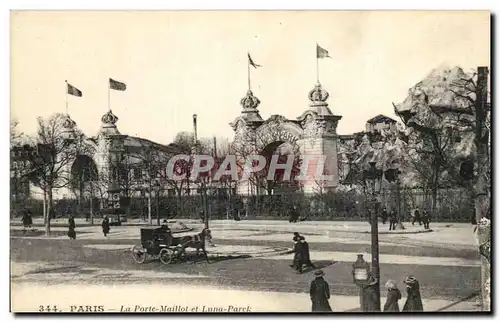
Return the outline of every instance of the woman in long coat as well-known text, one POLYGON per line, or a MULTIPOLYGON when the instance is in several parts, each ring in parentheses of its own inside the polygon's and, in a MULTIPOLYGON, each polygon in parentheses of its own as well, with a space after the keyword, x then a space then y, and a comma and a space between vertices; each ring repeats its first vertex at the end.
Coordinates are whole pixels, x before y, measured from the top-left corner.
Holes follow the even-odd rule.
POLYGON ((384 312, 400 312, 398 301, 402 298, 401 293, 397 287, 396 283, 392 280, 388 280, 386 284, 384 285, 388 288, 388 292, 386 302, 384 306, 384 312))
POLYGON ((300 235, 299 237, 295 237, 293 238, 294 244, 293 251, 294 249, 294 254, 293 263, 292 267, 299 273, 302 273, 303 257, 303 244, 300 243, 300 235))
POLYGON ((329 303, 330 293, 329 286, 327 282, 323 278, 324 274, 322 270, 319 270, 315 272, 316 279, 311 282, 310 289, 310 296, 312 303, 312 312, 331 312, 332 310, 329 303))
POLYGON ((377 307, 378 300, 377 296, 376 285, 380 282, 374 278, 374 276, 370 274, 368 282, 364 285, 363 286, 363 312, 372 312, 379 311, 381 307, 377 307))
POLYGON ((405 282, 408 296, 405 304, 403 308, 403 312, 412 312, 423 311, 423 306, 421 297, 419 289, 419 282, 412 276, 410 276, 405 279, 405 282))
POLYGON ((69 229, 68 232, 68 237, 71 239, 76 239, 76 232, 75 230, 76 226, 75 221, 72 215, 70 215, 68 222, 69 229))
POLYGON ((102 222, 102 230, 105 237, 106 237, 110 230, 110 224, 109 219, 106 215, 102 222))

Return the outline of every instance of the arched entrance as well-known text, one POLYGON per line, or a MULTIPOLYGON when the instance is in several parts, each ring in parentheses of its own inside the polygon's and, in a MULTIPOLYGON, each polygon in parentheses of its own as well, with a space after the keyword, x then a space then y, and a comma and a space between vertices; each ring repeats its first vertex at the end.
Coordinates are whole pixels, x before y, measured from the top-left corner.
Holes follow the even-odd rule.
POLYGON ((78 155, 72 165, 71 170, 71 176, 70 187, 77 199, 78 203, 78 209, 81 211, 83 208, 85 197, 89 197, 90 204, 92 204, 91 200, 96 197, 95 184, 99 180, 98 170, 96 164, 93 159, 89 156, 85 155, 78 155))

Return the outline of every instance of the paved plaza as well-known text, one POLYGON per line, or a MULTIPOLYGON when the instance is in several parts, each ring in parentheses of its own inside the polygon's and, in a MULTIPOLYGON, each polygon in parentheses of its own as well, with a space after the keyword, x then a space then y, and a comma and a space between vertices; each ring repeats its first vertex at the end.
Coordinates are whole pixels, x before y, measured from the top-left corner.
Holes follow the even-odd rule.
MULTIPOLYGON (((113 296, 127 294, 123 306, 130 306, 144 298, 144 292, 161 292, 162 296, 148 297, 148 305, 188 305, 193 296, 205 299, 195 304, 207 307, 218 306, 250 307, 250 311, 310 311, 309 284, 314 277, 312 270, 297 275, 289 266, 292 260, 292 232, 297 231, 304 235, 309 243, 313 262, 326 273, 325 278, 330 285, 332 296, 330 302, 334 311, 356 311, 359 307, 358 290, 352 281, 351 270, 357 254, 364 254, 366 260, 370 261, 370 225, 365 222, 321 222, 307 221, 293 224, 283 221, 232 221, 216 220, 210 222, 215 247, 207 247, 210 263, 201 258, 165 265, 153 260, 138 265, 133 261, 130 249, 139 242, 141 222, 131 222, 126 225, 112 228, 109 237, 103 237, 99 223, 92 227, 83 221, 77 221, 77 240, 68 240, 64 221, 54 223, 51 237, 44 237, 42 223, 35 220, 35 231, 23 235, 20 226, 15 223, 11 224, 11 280, 14 293, 13 306, 25 311, 33 304, 28 295, 43 289, 47 297, 57 298, 71 288, 79 288, 78 296, 85 301, 111 305, 113 296), (97 299, 95 294, 105 294, 102 299, 97 299), (206 291, 208 296, 199 296, 206 291)), ((476 294, 480 286, 480 264, 471 225, 452 223, 431 223, 432 231, 424 232, 420 226, 405 223, 407 233, 388 233, 388 224, 379 226, 382 296, 386 293, 383 285, 388 278, 397 280, 403 295, 401 307, 405 300, 403 278, 412 273, 420 282, 425 311, 453 310, 463 311, 478 310, 476 294)), ((178 220, 194 230, 180 234, 196 234, 204 225, 193 220, 178 220)), ((110 310, 121 310, 116 307, 109 307, 110 310)))

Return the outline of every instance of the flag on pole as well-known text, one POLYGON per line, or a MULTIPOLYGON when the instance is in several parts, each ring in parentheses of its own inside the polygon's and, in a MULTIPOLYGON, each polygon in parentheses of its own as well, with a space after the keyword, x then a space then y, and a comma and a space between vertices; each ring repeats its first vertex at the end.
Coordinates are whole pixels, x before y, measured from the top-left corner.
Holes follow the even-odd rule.
POLYGON ((72 96, 82 97, 82 91, 77 88, 66 81, 67 87, 67 94, 74 95, 72 96))
POLYGON ((115 90, 121 91, 125 91, 126 89, 126 84, 112 79, 113 78, 109 78, 109 88, 115 90))
POLYGON ((332 58, 329 55, 328 51, 325 49, 321 47, 317 44, 317 58, 327 58, 325 57, 332 58))
POLYGON ((261 67, 263 66, 255 64, 251 57, 249 53, 248 52, 248 56, 249 64, 251 65, 255 68, 261 67))

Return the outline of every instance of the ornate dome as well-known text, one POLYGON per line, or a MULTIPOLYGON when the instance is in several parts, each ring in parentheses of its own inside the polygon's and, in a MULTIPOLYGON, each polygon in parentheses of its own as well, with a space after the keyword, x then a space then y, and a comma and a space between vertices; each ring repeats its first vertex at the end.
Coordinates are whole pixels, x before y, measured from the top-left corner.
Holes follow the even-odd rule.
POLYGON ((110 110, 102 116, 101 120, 103 124, 108 125, 114 125, 117 123, 118 119, 118 117, 117 116, 113 114, 111 110, 110 110))
POLYGON ((248 90, 246 95, 245 97, 241 99, 240 104, 242 105, 243 109, 247 110, 252 109, 256 109, 260 103, 260 100, 256 97, 253 94, 251 90, 248 90))
POLYGON ((310 105, 313 106, 325 106, 327 105, 326 101, 329 97, 329 93, 325 90, 322 87, 320 83, 317 83, 314 88, 310 91, 308 96, 310 101, 310 105))
POLYGON ((62 125, 65 130, 73 130, 75 128, 76 124, 76 122, 71 119, 69 115, 67 115, 62 125))

